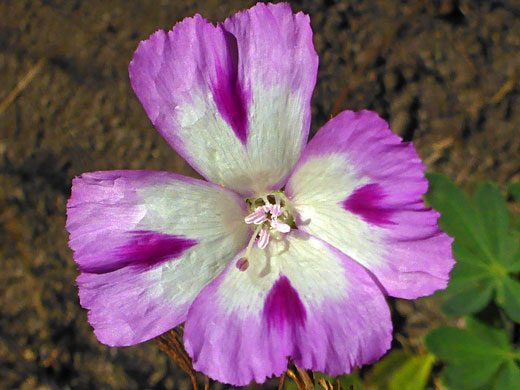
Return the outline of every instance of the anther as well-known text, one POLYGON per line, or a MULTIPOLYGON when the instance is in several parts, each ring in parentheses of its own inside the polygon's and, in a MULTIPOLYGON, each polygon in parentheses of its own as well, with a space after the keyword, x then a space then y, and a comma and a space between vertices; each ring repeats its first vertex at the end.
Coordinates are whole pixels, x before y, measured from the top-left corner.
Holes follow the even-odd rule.
POLYGON ((281 222, 275 219, 271 221, 271 227, 276 230, 282 233, 288 233, 291 229, 289 225, 281 222))
POLYGON ((266 229, 262 229, 260 232, 257 244, 260 249, 264 249, 268 244, 269 242, 270 234, 266 229))
POLYGON ((248 224, 253 224, 251 223, 258 225, 268 220, 268 219, 265 212, 263 207, 259 207, 252 213, 245 217, 244 221, 248 224))

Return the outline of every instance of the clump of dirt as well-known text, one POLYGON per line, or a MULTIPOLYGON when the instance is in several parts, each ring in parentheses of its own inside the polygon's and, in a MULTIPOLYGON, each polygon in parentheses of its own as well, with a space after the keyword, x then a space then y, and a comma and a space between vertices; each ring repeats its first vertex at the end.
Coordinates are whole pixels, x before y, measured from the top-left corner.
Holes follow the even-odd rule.
MULTIPOLYGON (((145 2, 116 0, 90 1, 32 1, 11 0, 0 2, 0 105, 29 73, 30 80, 0 113, 0 229, 1 240, 0 331, 0 387, 26 389, 189 389, 190 379, 174 366, 153 342, 127 348, 109 348, 97 342, 87 321, 86 312, 80 308, 74 281, 77 274, 65 229, 65 207, 73 177, 87 171, 119 169, 159 169, 195 176, 194 171, 174 153, 154 129, 128 83, 127 66, 138 43, 159 28, 168 29, 177 21, 198 12, 213 21, 221 21, 227 16, 254 3, 250 1, 145 2)), ((316 1, 292 1, 292 7, 310 14, 321 64, 313 102, 313 133, 333 114, 343 109, 373 109, 390 121, 393 131, 414 142, 426 165, 465 185, 488 179, 504 184, 520 177, 520 104, 519 86, 520 40, 520 8, 515 1, 440 0, 432 2, 386 0, 316 1)), ((397 332, 411 343, 432 323, 431 306, 399 302, 396 311, 404 316, 397 332)), ((229 388, 214 383, 212 388, 229 388)), ((263 388, 276 388, 273 382, 263 388)))

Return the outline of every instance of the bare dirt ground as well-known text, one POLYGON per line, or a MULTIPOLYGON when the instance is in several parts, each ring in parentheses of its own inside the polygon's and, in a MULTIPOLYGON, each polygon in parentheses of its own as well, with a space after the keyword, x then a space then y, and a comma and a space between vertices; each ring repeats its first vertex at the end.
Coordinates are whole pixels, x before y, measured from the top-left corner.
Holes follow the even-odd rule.
MULTIPOLYGON (((189 379, 151 342, 128 348, 110 348, 99 344, 87 322, 86 312, 80 308, 74 281, 77 273, 65 232, 65 207, 73 177, 87 171, 119 169, 157 169, 194 175, 194 171, 179 158, 155 131, 131 89, 126 68, 138 43, 159 28, 168 29, 176 22, 197 12, 215 22, 254 3, 250 1, 126 1, 122 0, 56 1, 4 0, 0 2, 0 320, 0 389, 189 389, 189 379)), ((315 34, 313 39, 320 57, 320 69, 313 101, 313 133, 335 112, 345 109, 373 109, 389 120, 394 131, 414 143, 429 169, 444 173, 466 187, 480 180, 493 180, 502 185, 520 177, 520 66, 520 1, 474 1, 304 0, 291 2, 294 10, 309 12, 315 34)), ((400 339, 413 344, 435 320, 435 306, 397 301, 395 312, 400 339)), ((214 383, 211 388, 228 388, 214 383)))

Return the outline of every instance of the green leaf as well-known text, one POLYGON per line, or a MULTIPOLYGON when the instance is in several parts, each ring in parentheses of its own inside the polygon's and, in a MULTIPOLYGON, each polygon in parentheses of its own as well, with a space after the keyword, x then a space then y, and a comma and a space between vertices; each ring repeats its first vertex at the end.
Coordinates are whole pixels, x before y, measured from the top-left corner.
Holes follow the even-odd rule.
POLYGON ((429 181, 429 189, 425 196, 427 201, 441 214, 439 222, 443 230, 460 242, 466 247, 471 248, 476 254, 486 253, 486 247, 483 248, 481 242, 485 234, 479 220, 477 211, 473 203, 466 195, 463 191, 444 176, 439 174, 428 173, 427 177, 429 181))
POLYGON ((515 361, 509 359, 503 366, 499 373, 497 378, 495 382, 494 390, 505 390, 520 389, 520 369, 515 361))
POLYGON ((491 384, 497 379, 498 372, 505 363, 513 360, 515 356, 509 343, 507 330, 494 328, 468 317, 466 321, 466 329, 446 326, 435 329, 426 336, 426 344, 431 352, 447 364, 444 368, 441 376, 442 380, 447 387, 458 390, 489 389, 491 384))
POLYGON ((450 293, 455 293, 485 279, 490 277, 487 267, 468 263, 460 260, 455 265, 450 274, 450 282, 448 288, 450 293))
POLYGON ((426 344, 430 351, 444 361, 456 363, 462 363, 466 361, 470 355, 475 360, 487 361, 492 356, 500 356, 502 351, 495 345, 484 339, 480 339, 477 335, 467 330, 448 326, 442 326, 430 332, 426 338, 426 344))
POLYGON ((498 260, 503 259, 505 254, 505 241, 508 236, 509 226, 509 213, 506 201, 496 186, 490 183, 484 183, 477 190, 474 197, 485 233, 485 237, 490 247, 490 252, 495 255, 498 260))
POLYGON ((491 327, 471 317, 467 317, 465 321, 467 331, 475 336, 479 340, 495 347, 503 353, 504 351, 508 351, 512 348, 509 344, 509 336, 506 330, 501 328, 497 328, 491 327))
POLYGON ((418 355, 412 354, 403 350, 391 350, 385 357, 375 364, 372 370, 368 375, 367 382, 369 388, 375 390, 424 390, 429 378, 434 362, 434 358, 432 354, 418 355))
POLYGON ((520 321, 520 291, 510 277, 511 273, 520 272, 520 246, 518 235, 511 230, 509 213, 506 201, 495 184, 485 183, 478 188, 473 199, 468 198, 464 192, 444 176, 429 173, 428 178, 431 184, 425 199, 442 214, 439 221, 441 228, 454 237, 453 254, 457 262, 450 276, 450 280, 447 290, 443 295, 448 297, 443 306, 443 310, 448 314, 457 315, 471 314, 482 310, 494 296, 507 314, 516 321, 520 321))
POLYGON ((483 365, 481 361, 470 359, 469 359, 463 364, 452 364, 443 369, 441 376, 441 379, 444 384, 450 388, 458 390, 472 390, 489 384, 495 374, 500 367, 501 361, 495 360, 483 365))
POLYGON ((517 281, 507 276, 502 279, 503 287, 503 300, 498 302, 497 302, 514 321, 520 322, 520 283, 517 281))
POLYGON ((506 270, 510 272, 518 272, 520 269, 520 233, 513 230, 506 240, 504 244, 506 254, 504 254, 504 264, 506 264, 506 270))
MULTIPOLYGON (((514 182, 516 183, 511 183, 508 187, 508 191, 515 201, 520 204, 520 182, 514 182)), ((513 228, 515 231, 520 233, 520 216, 517 214, 513 214, 513 220, 512 224, 513 228)), ((517 261, 520 263, 520 260, 517 261)))
POLYGON ((508 185, 508 191, 517 202, 520 202, 520 182, 515 182, 508 185))
POLYGON ((411 356, 402 366, 391 375, 388 388, 390 390, 424 390, 429 378, 434 362, 434 357, 430 353, 425 355, 411 356))
POLYGON ((456 238, 452 246, 453 254, 457 261, 457 263, 465 263, 467 267, 473 267, 477 268, 472 272, 478 272, 484 274, 489 274, 489 260, 481 255, 474 249, 463 245, 463 244, 460 240, 456 238))
POLYGON ((445 313, 449 315, 469 314, 477 312, 483 309, 487 305, 491 298, 495 286, 487 282, 468 283, 466 286, 455 293, 449 298, 442 303, 442 308, 445 313))
POLYGON ((392 350, 375 364, 369 375, 369 379, 370 383, 378 389, 387 389, 387 385, 390 375, 394 372, 406 362, 409 356, 410 355, 403 350, 392 350))
POLYGON ((508 264, 506 268, 509 273, 516 273, 520 272, 520 231, 518 232, 513 232, 511 243, 509 250, 512 254, 510 263, 508 264))

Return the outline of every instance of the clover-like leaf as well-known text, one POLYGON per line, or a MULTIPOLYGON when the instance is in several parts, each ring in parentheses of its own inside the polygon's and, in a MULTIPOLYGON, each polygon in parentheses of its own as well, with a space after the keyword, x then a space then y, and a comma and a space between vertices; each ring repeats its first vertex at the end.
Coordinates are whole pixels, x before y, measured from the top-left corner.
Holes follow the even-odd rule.
POLYGON ((514 351, 512 347, 508 342, 508 336, 505 330, 492 328, 468 317, 466 321, 467 327, 463 329, 447 326, 440 327, 430 332, 426 337, 426 344, 432 353, 446 364, 441 375, 443 383, 450 388, 460 390, 470 390, 482 388, 501 390, 506 389, 515 389, 520 388, 520 381, 517 375, 518 367, 518 351, 514 351), (511 387, 502 387, 506 384, 511 387))
POLYGON ((489 302, 493 296, 497 297, 497 303, 514 320, 520 323, 520 284, 511 275, 520 271, 520 247, 518 235, 511 230, 509 213, 506 201, 496 186, 490 183, 482 184, 471 199, 463 191, 444 176, 430 173, 428 177, 430 184, 426 199, 441 215, 439 222, 442 229, 454 237, 453 253, 457 262, 451 274, 449 286, 445 293, 448 297, 442 308, 448 314, 464 315, 481 311, 489 302))

